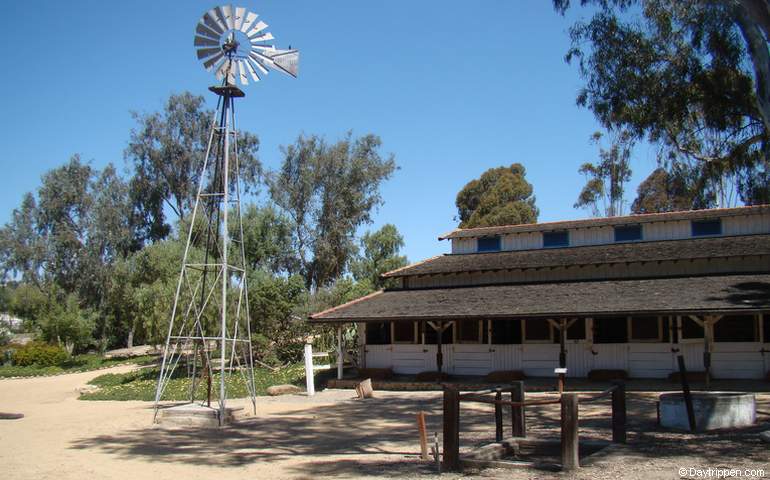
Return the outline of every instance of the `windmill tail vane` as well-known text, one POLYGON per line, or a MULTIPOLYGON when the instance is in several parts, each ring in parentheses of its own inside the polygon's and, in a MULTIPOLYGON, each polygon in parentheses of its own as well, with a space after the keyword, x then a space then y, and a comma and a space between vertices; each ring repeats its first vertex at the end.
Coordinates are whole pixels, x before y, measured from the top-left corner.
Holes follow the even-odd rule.
POLYGON ((274 38, 258 15, 243 8, 226 5, 206 11, 196 26, 194 41, 197 57, 223 83, 208 89, 220 97, 212 119, 204 161, 200 168, 199 183, 187 234, 181 269, 176 288, 156 391, 154 421, 158 420, 158 413, 172 380, 183 375, 183 367, 190 382, 187 397, 192 405, 198 401, 215 413, 220 425, 224 424, 229 416, 226 407, 229 386, 242 382, 256 412, 256 398, 247 277, 247 268, 241 210, 241 189, 239 180, 238 137, 233 99, 245 96, 237 84, 246 85, 261 80, 271 68, 296 78, 298 72, 299 52, 295 49, 282 50, 269 43, 274 38), (214 382, 218 383, 216 395, 217 409, 212 408, 214 382))

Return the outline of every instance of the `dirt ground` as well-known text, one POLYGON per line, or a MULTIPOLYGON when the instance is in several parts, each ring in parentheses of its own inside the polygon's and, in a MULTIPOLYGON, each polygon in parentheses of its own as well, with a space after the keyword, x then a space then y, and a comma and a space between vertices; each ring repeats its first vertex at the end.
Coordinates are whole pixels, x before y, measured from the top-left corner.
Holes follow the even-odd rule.
MULTIPOLYGON (((26 416, 19 420, 0 420, 0 479, 171 479, 307 479, 320 477, 353 478, 403 478, 436 477, 431 463, 420 462, 414 413, 427 411, 429 432, 440 431, 441 399, 440 392, 377 392, 377 398, 364 401, 354 400, 352 390, 326 390, 311 398, 302 395, 258 398, 257 415, 244 415, 237 424, 220 430, 168 430, 151 426, 152 405, 144 402, 77 401, 77 389, 105 371, 51 377, 0 381, 0 412, 19 412, 26 416)), ((655 393, 629 393, 629 444, 600 453, 574 475, 527 469, 470 471, 463 474, 444 474, 442 478, 697 478, 679 474, 679 468, 762 468, 770 479, 770 445, 760 443, 756 433, 770 427, 770 416, 759 415, 760 425, 733 433, 693 435, 663 431, 655 426, 655 393)), ((462 404, 461 443, 465 449, 490 441, 494 435, 493 415, 489 405, 462 404)), ((609 407, 605 401, 581 406, 581 438, 609 438, 609 407)), ((558 439, 558 405, 528 411, 527 422, 531 437, 558 439)), ((770 412, 770 393, 757 394, 759 411, 770 412)), ((109 371, 125 371, 133 367, 118 367, 109 371)), ((246 405, 243 400, 233 400, 234 405, 246 405)), ((530 398, 549 394, 528 394, 530 398)))

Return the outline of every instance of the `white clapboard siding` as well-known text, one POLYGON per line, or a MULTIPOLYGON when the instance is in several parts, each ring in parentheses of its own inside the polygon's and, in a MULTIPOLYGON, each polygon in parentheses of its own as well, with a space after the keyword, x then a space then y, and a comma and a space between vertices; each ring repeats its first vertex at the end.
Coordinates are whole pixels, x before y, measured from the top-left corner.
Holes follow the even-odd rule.
POLYGON ((554 377, 554 369, 558 367, 559 345, 553 344, 522 344, 522 369, 527 376, 534 377, 554 377))
POLYGON ((586 377, 593 368, 594 360, 594 355, 591 353, 589 344, 585 342, 567 342, 565 346, 566 352, 566 365, 568 370, 567 377, 586 377))
POLYGON ((522 345, 504 344, 497 344, 495 345, 490 345, 491 349, 494 350, 492 356, 492 370, 496 371, 523 370, 522 357, 522 345))
POLYGON ((571 246, 579 246, 605 244, 614 243, 614 229, 611 225, 606 227, 584 228, 580 228, 572 230, 569 233, 571 246))
POLYGON ((633 378, 666 378, 674 369, 674 359, 670 344, 666 343, 633 343, 629 344, 628 369, 629 376, 633 378))
POLYGON ((762 344, 758 342, 714 342, 711 363, 711 371, 714 378, 758 379, 764 377, 764 359, 760 351, 762 348, 762 344))
POLYGON ((367 368, 388 368, 393 365, 392 358, 391 345, 365 345, 366 355, 366 359, 365 363, 367 368))
MULTIPOLYGON (((689 371, 704 371, 705 369, 703 362, 703 358, 704 346, 702 341, 698 341, 695 343, 681 343, 674 347, 680 350, 677 355, 683 355, 685 362, 686 369, 689 371)), ((677 365, 677 372, 678 370, 678 363, 677 365)))
POLYGON ((764 214, 762 215, 745 215, 728 217, 722 218, 722 230, 724 235, 736 235, 749 234, 766 233, 770 232, 770 214, 764 214))
POLYGON ((394 373, 405 374, 414 374, 426 371, 426 352, 424 352, 424 346, 420 344, 394 344, 392 347, 392 363, 394 373))
POLYGON ((628 352, 629 354, 628 344, 594 344, 593 349, 596 354, 593 359, 593 369, 601 370, 608 369, 614 370, 619 369, 628 371, 628 352))
POLYGON ((530 232, 524 233, 506 235, 502 237, 501 248, 503 250, 525 250, 542 248, 542 234, 538 232, 530 232))
POLYGON ((486 344, 456 344, 452 345, 453 355, 453 363, 451 373, 458 375, 485 375, 492 370, 492 352, 490 352, 490 346, 486 344))
POLYGON ((477 249, 477 243, 476 238, 457 238, 451 240, 452 250, 452 254, 460 254, 475 253, 477 249))

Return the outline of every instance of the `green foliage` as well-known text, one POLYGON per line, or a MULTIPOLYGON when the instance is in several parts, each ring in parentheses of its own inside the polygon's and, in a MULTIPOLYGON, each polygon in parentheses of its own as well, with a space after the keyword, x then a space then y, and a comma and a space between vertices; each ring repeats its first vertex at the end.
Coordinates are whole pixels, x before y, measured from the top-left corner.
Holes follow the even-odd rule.
MULTIPOLYGON (((605 215, 609 217, 623 215, 625 184, 631 179, 630 159, 632 143, 628 134, 622 132, 614 140, 610 148, 606 150, 600 146, 599 153, 599 160, 596 164, 584 163, 578 171, 586 177, 586 182, 573 208, 590 208, 593 216, 605 215)), ((594 142, 598 144, 602 136, 601 132, 596 132, 592 137, 594 142)))
POLYGON ((46 310, 39 320, 39 325, 43 337, 46 341, 64 346, 69 353, 83 350, 91 344, 93 340, 92 333, 94 328, 96 314, 92 310, 81 308, 77 297, 71 294, 66 297, 62 303, 57 297, 51 298, 46 310))
POLYGON ((657 168, 637 187, 637 196, 631 207, 632 212, 636 214, 665 212, 685 210, 696 208, 706 208, 712 202, 704 197, 705 191, 700 183, 703 178, 684 165, 676 165, 669 171, 663 168, 657 168))
POLYGON ((363 251, 363 255, 359 255, 351 265, 351 272, 357 282, 367 282, 374 288, 382 288, 386 282, 379 277, 384 273, 405 266, 408 262, 406 257, 398 254, 404 245, 404 239, 393 224, 387 224, 375 232, 366 232, 361 239, 360 243, 363 251))
POLYGON ((13 363, 21 367, 34 365, 43 367, 60 365, 68 358, 68 354, 62 347, 41 342, 31 342, 13 351, 13 363))
POLYGON ((354 238, 357 227, 371 222, 371 213, 382 201, 379 189, 382 182, 390 178, 396 167, 392 154, 384 159, 379 152, 381 145, 381 138, 370 134, 354 139, 350 132, 345 138, 331 145, 318 136, 300 136, 294 144, 284 148, 284 160, 280 169, 269 176, 270 194, 277 206, 293 221, 293 244, 299 258, 300 273, 309 289, 328 285, 345 273, 356 249, 354 238))
POLYGON ((307 301, 307 291, 304 285, 304 279, 299 276, 283 277, 270 275, 265 272, 256 272, 249 276, 249 302, 252 330, 252 337, 255 353, 261 361, 271 364, 280 364, 300 360, 302 351, 309 328, 305 316, 298 313, 307 301))
POLYGON ((76 373, 94 370, 122 364, 128 364, 132 363, 142 365, 147 363, 156 361, 157 357, 151 356, 136 357, 129 359, 106 359, 100 355, 92 354, 83 354, 69 357, 59 364, 50 366, 41 366, 37 365, 25 366, 12 365, 0 366, 0 378, 17 377, 25 377, 51 375, 66 373, 76 373))
MULTIPOLYGON (((712 199, 725 207, 736 202, 736 191, 744 202, 755 203, 768 195, 768 138, 766 125, 770 125, 770 98, 758 98, 754 91, 769 88, 767 74, 770 70, 766 40, 762 38, 759 50, 746 49, 746 23, 736 2, 704 2, 696 0, 581 0, 581 5, 592 4, 597 7, 589 21, 578 21, 570 30, 572 47, 566 55, 567 62, 576 61, 586 84, 577 96, 577 103, 590 109, 606 129, 630 132, 634 138, 647 140, 660 146, 659 164, 671 170, 681 163, 700 177, 697 181, 712 199), (765 60, 757 61, 763 49, 765 60)), ((569 0, 554 0, 557 10, 563 12, 569 5, 569 0)))
POLYGON ((292 244, 292 237, 294 229, 294 224, 288 217, 278 212, 272 205, 260 206, 251 204, 245 207, 243 214, 243 227, 244 247, 247 263, 252 270, 265 270, 276 274, 283 273, 293 274, 299 272, 299 260, 292 244))
POLYGON ((538 211, 535 205, 535 199, 532 185, 526 181, 525 176, 526 171, 523 165, 516 163, 508 167, 493 168, 484 172, 479 179, 473 180, 464 186, 457 196, 456 200, 461 228, 466 228, 526 223, 533 223, 537 221, 538 211))
MULTIPOLYGON (((94 392, 81 394, 80 400, 154 401, 157 383, 158 369, 143 369, 125 374, 108 374, 97 377, 88 383, 102 388, 94 392)), ((283 384, 300 384, 304 376, 303 364, 295 364, 276 371, 255 368, 255 385, 257 395, 265 395, 268 386, 283 384)), ((171 379, 164 392, 162 400, 173 401, 190 401, 190 380, 185 376, 178 376, 171 379)), ((248 396, 248 389, 242 375, 236 373, 227 377, 226 382, 227 398, 242 398, 248 396)), ((201 400, 205 398, 205 382, 199 382, 194 398, 201 400)), ((212 402, 218 398, 218 388, 212 392, 212 402)), ((219 374, 215 373, 213 380, 214 384, 219 384, 219 374)))

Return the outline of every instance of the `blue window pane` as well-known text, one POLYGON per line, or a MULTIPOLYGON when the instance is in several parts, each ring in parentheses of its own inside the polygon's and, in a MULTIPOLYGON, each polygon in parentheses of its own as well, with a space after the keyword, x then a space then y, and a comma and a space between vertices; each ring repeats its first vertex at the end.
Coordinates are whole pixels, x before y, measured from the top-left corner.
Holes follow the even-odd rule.
POLYGON ((478 242, 477 249, 478 252, 485 252, 500 251, 501 247, 501 241, 499 236, 495 236, 493 237, 486 237, 478 238, 478 242))
POLYGON ((547 232, 543 233, 543 247, 554 247, 569 246, 569 236, 567 231, 557 231, 555 232, 547 232))
POLYGON ((642 239, 642 229, 641 225, 627 225, 623 226, 619 226, 615 227, 614 232, 615 238, 615 242, 633 241, 642 239))
POLYGON ((692 236, 698 236, 719 235, 722 233, 721 222, 720 218, 713 220, 704 220, 692 221, 691 224, 692 236))

